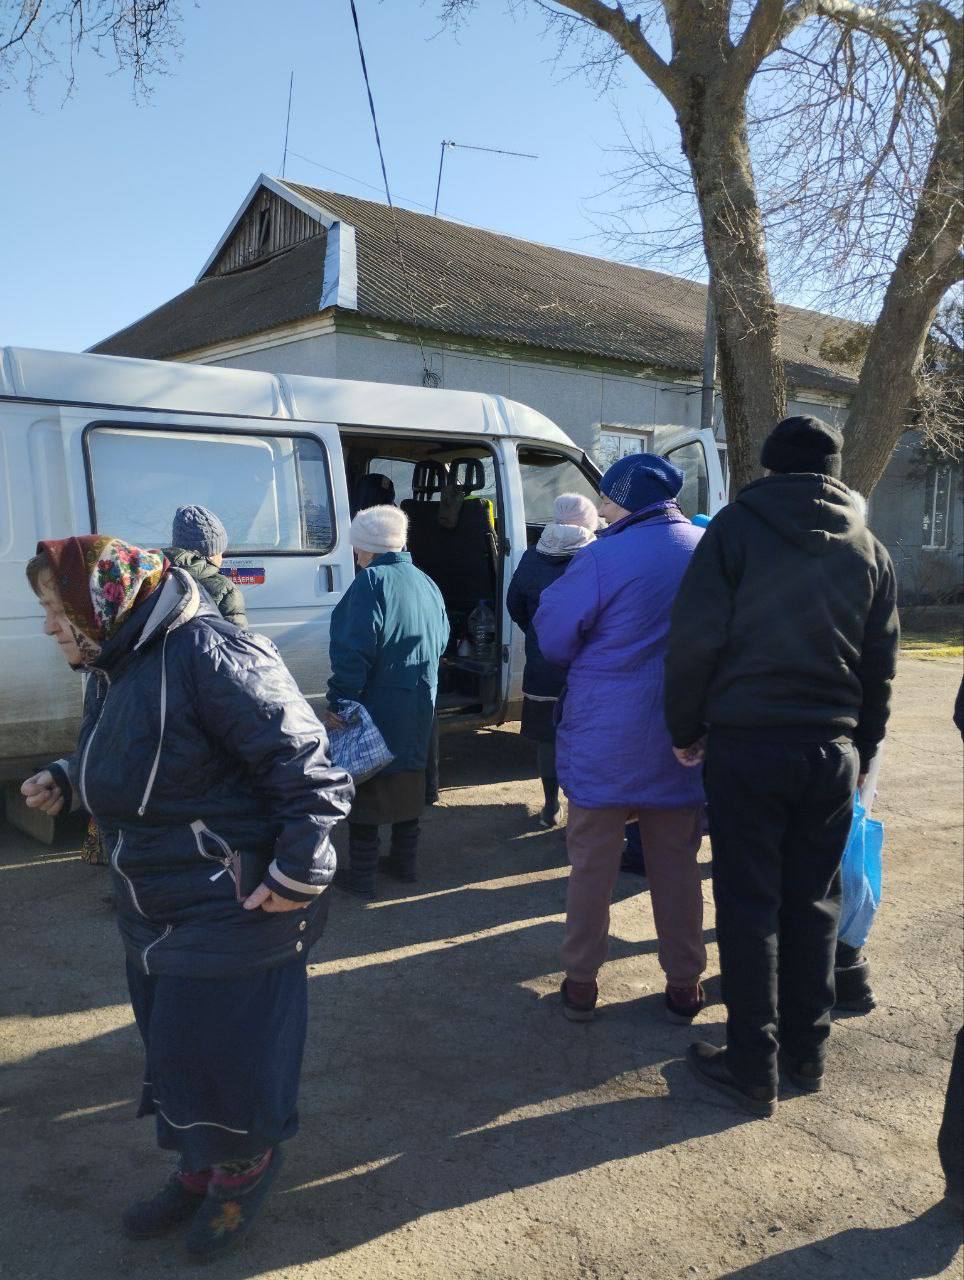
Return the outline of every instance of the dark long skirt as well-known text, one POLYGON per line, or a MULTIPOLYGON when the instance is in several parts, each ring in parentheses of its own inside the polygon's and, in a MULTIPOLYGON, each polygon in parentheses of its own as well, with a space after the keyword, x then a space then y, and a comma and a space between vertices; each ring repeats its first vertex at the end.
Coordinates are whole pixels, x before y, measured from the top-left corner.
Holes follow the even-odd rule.
POLYGON ((520 729, 521 736, 540 743, 555 743, 556 729, 554 718, 557 700, 553 699, 548 701, 524 696, 520 729))
POLYGON ((155 1114, 158 1146, 179 1152, 181 1170, 195 1173, 216 1164, 248 1159, 293 1136, 298 1129, 297 1098, 307 1020, 307 982, 305 961, 300 958, 275 968, 236 978, 191 978, 144 974, 127 964, 128 984, 137 1025, 145 1045, 146 1064, 139 1116, 155 1114))
POLYGON ((426 801, 426 770, 396 772, 389 774, 380 773, 358 786, 348 819, 348 823, 377 826, 409 821, 419 818, 424 810, 426 801))

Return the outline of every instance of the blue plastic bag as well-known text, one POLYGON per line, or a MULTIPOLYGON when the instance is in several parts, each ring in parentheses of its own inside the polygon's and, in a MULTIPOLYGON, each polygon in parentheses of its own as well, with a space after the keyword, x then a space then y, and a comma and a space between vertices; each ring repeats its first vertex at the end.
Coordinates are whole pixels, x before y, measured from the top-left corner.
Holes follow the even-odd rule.
POLYGON ((854 948, 860 948, 865 944, 881 901, 883 824, 867 816, 864 807, 857 801, 854 806, 853 821, 841 865, 842 895, 838 940, 854 948))
POLYGON ((344 722, 345 728, 332 728, 328 730, 331 760, 333 764, 347 771, 357 786, 387 766, 394 758, 385 741, 366 708, 356 701, 345 701, 339 705, 337 716, 344 722))

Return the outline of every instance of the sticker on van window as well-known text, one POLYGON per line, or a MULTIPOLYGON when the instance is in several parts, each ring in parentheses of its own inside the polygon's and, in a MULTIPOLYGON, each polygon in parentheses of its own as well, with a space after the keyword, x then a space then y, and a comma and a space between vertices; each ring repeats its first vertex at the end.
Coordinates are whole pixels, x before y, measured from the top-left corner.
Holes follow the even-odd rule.
POLYGON ((265 567, 244 563, 235 565, 222 565, 221 572, 224 576, 228 576, 233 582, 240 586, 260 585, 265 583, 265 567))

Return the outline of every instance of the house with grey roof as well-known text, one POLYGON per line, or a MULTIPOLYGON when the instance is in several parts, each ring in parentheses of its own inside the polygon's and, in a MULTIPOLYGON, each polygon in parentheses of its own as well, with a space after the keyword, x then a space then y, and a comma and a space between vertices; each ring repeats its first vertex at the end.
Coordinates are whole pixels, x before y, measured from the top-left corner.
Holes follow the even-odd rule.
MULTIPOLYGON (((603 466, 629 451, 657 448, 665 435, 699 424, 706 286, 675 276, 530 242, 447 219, 260 175, 189 289, 90 349, 100 353, 489 392, 523 401, 550 417, 603 466)), ((915 436, 908 432, 871 500, 871 523, 893 553, 906 596, 930 595, 960 581, 964 534, 952 467, 920 467, 915 436)), ((792 412, 808 412, 842 423, 859 370, 835 355, 842 321, 814 311, 781 305, 780 320, 792 412)), ((725 447, 718 409, 717 433, 724 462, 725 447)))

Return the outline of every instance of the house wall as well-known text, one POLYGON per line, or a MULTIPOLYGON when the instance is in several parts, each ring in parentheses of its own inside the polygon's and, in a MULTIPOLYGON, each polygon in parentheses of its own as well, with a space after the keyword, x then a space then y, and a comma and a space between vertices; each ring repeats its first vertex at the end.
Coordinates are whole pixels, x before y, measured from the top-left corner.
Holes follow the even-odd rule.
POLYGON ((918 438, 910 432, 903 437, 870 500, 870 523, 876 534, 887 547, 895 565, 902 602, 932 601, 960 588, 964 578, 964 512, 962 508, 961 475, 959 469, 951 467, 946 550, 925 545, 930 540, 925 531, 924 519, 931 505, 924 477, 926 470, 918 457, 918 438))
MULTIPOLYGON (((562 357, 555 363, 451 349, 427 344, 424 355, 445 388, 499 394, 529 405, 556 422, 577 444, 594 454, 601 426, 650 434, 654 447, 676 430, 699 427, 701 391, 695 384, 579 365, 562 357)), ((892 553, 904 602, 929 596, 961 582, 964 559, 964 530, 959 479, 955 477, 951 502, 950 535, 947 551, 923 548, 924 481, 914 463, 914 436, 906 435, 873 495, 870 506, 870 525, 892 553)), ((213 362, 234 367, 415 385, 422 384, 422 356, 416 344, 387 332, 383 335, 338 330, 323 335, 307 337, 238 355, 220 355, 213 362)), ((816 395, 788 402, 789 413, 813 414, 842 427, 847 408, 816 395)))

